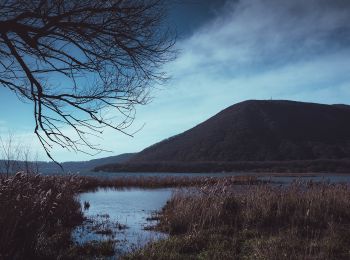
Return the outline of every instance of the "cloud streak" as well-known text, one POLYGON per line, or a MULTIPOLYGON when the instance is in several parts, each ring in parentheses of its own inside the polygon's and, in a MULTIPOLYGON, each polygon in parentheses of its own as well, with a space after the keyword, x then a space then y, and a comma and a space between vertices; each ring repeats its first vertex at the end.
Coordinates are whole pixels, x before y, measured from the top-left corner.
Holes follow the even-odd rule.
MULTIPOLYGON (((129 132, 133 132, 145 123, 145 127, 132 138, 121 135, 112 130, 105 130, 102 140, 98 139, 94 140, 107 150, 111 150, 116 154, 126 152, 135 152, 164 139, 193 127, 228 106, 247 99, 288 99, 312 102, 329 103, 350 103, 350 0, 297 0, 291 1, 269 0, 242 0, 240 1, 228 1, 215 18, 205 24, 189 37, 178 42, 181 53, 178 59, 166 67, 172 77, 169 85, 153 92, 154 100, 151 104, 138 108, 136 121, 129 132)), ((58 160, 71 160, 72 155, 58 149, 54 154, 58 160)), ((92 159, 83 155, 76 155, 73 160, 92 159)))
POLYGON ((203 27, 190 38, 182 42, 181 46, 184 51, 184 56, 177 62, 187 62, 188 67, 182 66, 185 71, 207 67, 215 70, 230 69, 232 73, 255 72, 264 69, 272 69, 295 61, 309 59, 327 52, 335 52, 348 46, 350 42, 350 1, 337 1, 317 0, 304 1, 300 0, 290 1, 268 0, 244 0, 237 3, 227 3, 220 17, 203 27))
POLYGON ((137 119, 133 128, 136 129, 146 122, 144 129, 133 138, 121 136, 110 130, 105 131, 102 146, 117 153, 138 151, 161 140, 182 132, 203 121, 228 106, 247 99, 288 99, 326 103, 347 103, 350 99, 350 39, 349 35, 350 21, 350 1, 304 0, 287 1, 273 0, 243 0, 241 1, 228 1, 218 17, 203 26, 188 38, 177 43, 182 52, 178 59, 166 67, 173 78, 168 86, 152 93, 155 97, 152 104, 138 108, 137 119))
POLYGON ((181 56, 167 67, 173 77, 169 87, 157 93, 153 104, 139 110, 137 122, 143 121, 147 123, 146 128, 134 139, 141 140, 149 145, 173 134, 179 133, 199 123, 234 103, 248 99, 289 99, 325 103, 349 103, 350 97, 350 17, 350 1, 342 1, 313 0, 307 1, 297 0, 293 1, 265 0, 244 0, 236 2, 228 2, 218 17, 206 24, 190 37, 178 43, 181 50, 181 56))

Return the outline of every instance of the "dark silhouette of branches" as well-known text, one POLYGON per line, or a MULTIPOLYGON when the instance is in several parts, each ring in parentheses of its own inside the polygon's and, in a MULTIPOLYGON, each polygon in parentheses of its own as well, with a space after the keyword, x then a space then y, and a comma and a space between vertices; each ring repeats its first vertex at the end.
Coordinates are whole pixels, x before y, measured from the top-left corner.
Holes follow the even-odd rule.
POLYGON ((176 38, 164 26, 165 7, 162 0, 43 0, 0 0, 0 85, 16 93, 20 99, 33 103, 34 109, 35 127, 34 131, 50 159, 52 146, 56 145, 75 151, 102 151, 99 147, 90 143, 88 139, 88 134, 100 134, 106 126, 129 135, 125 129, 132 123, 135 113, 135 104, 147 104, 149 91, 153 84, 165 82, 167 76, 160 70, 163 64, 174 58, 173 46, 176 38), (110 113, 111 109, 118 111, 118 113, 110 113))
POLYGON ((37 153, 34 157, 30 147, 23 144, 13 133, 9 132, 7 136, 0 136, 0 175, 5 174, 7 178, 11 174, 13 174, 19 171, 23 171, 27 173, 33 173, 35 174, 39 172, 38 165, 38 160, 37 153))

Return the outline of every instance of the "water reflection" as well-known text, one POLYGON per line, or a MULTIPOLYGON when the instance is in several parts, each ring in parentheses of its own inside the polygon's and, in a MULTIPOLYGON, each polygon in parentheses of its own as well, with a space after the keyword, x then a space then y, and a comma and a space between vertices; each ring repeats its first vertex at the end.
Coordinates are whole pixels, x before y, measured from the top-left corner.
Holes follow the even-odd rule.
POLYGON ((89 219, 82 227, 78 227, 73 233, 74 239, 79 243, 83 243, 94 240, 102 240, 112 237, 117 241, 115 249, 119 252, 126 252, 134 247, 142 246, 150 241, 166 237, 166 234, 144 229, 145 227, 156 224, 154 221, 147 220, 153 212, 158 211, 163 207, 172 194, 172 189, 168 188, 160 189, 134 189, 115 190, 117 189, 100 189, 95 192, 87 192, 79 195, 80 203, 89 202, 90 206, 85 212, 85 216, 89 219), (97 233, 92 227, 97 225, 101 227, 97 233))
MULTIPOLYGON (((86 208, 85 215, 88 219, 83 226, 79 227, 73 232, 73 236, 78 243, 83 243, 95 240, 106 240, 112 238, 117 241, 116 246, 117 252, 126 252, 135 247, 141 247, 150 241, 166 237, 166 234, 149 230, 145 230, 145 227, 150 226, 156 222, 147 220, 153 212, 158 211, 165 205, 166 201, 170 199, 173 189, 169 188, 157 189, 143 189, 133 188, 124 190, 108 189, 99 189, 95 192, 88 192, 78 195, 83 208, 85 203, 86 208), (98 225, 98 230, 95 229, 98 225)), ((290 184, 293 180, 308 181, 310 180, 315 181, 335 183, 344 182, 350 183, 350 175, 305 175, 301 177, 296 175, 284 176, 273 176, 254 174, 261 180, 269 180, 277 184, 290 184)), ((191 174, 177 174, 177 176, 187 176, 191 174)))

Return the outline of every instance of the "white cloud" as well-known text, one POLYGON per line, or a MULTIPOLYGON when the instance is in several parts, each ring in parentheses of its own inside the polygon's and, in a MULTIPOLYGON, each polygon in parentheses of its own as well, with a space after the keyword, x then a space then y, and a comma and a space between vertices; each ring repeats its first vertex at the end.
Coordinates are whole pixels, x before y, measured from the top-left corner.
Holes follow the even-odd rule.
POLYGON ((174 78, 168 88, 157 93, 153 104, 139 110, 137 122, 143 121, 147 122, 145 129, 134 138, 143 144, 150 144, 190 128, 206 119, 228 106, 247 99, 288 99, 326 103, 348 103, 350 99, 350 49, 347 44, 350 40, 347 34, 350 28, 349 17, 349 6, 340 6, 345 1, 335 1, 331 3, 324 0, 307 1, 247 0, 234 5, 228 4, 222 16, 206 25, 191 37, 179 43, 182 50, 180 57, 167 67, 174 78))
MULTIPOLYGON (((111 129, 106 129, 103 135, 103 140, 92 138, 91 142, 100 143, 102 147, 116 154, 127 152, 135 152, 163 139, 182 132, 205 120, 221 110, 237 102, 249 99, 287 99, 325 103, 349 103, 350 97, 350 9, 350 2, 343 0, 297 0, 291 1, 269 0, 242 0, 235 4, 228 3, 219 17, 204 26, 189 38, 177 43, 182 50, 178 59, 170 64, 166 68, 173 77, 169 85, 152 93, 155 97, 153 103, 138 108, 136 121, 129 131, 132 132, 146 123, 145 127, 132 138, 122 135, 111 129)), ((71 160, 92 159, 81 154, 68 154, 63 150, 58 149, 53 154, 59 161, 71 160)), ((111 154, 105 153, 98 156, 107 156, 111 154)))

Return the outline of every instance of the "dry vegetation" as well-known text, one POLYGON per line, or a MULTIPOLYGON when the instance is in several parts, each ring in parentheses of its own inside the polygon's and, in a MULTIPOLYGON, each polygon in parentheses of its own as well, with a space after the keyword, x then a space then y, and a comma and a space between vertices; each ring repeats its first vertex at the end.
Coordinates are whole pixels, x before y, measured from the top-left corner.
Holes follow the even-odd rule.
MULTIPOLYGON (((69 176, 42 176, 20 172, 13 176, 0 175, 0 259, 73 259, 89 257, 108 256, 113 254, 114 241, 103 241, 99 243, 90 243, 79 246, 72 241, 71 234, 72 230, 84 221, 81 204, 76 200, 76 194, 82 191, 93 190, 99 188, 128 188, 133 187, 150 188, 204 185, 211 185, 218 181, 214 178, 180 178, 170 177, 160 178, 152 177, 105 179, 101 179, 89 177, 69 176)), ((253 177, 237 177, 226 179, 232 183, 253 183, 258 181, 253 177)))
POLYGON ((146 248, 129 255, 126 259, 350 259, 350 187, 346 185, 317 184, 313 183, 303 184, 295 183, 288 187, 260 185, 236 189, 223 181, 211 186, 207 186, 195 191, 179 192, 174 195, 161 212, 159 228, 172 234, 168 239, 149 244, 146 248))
POLYGON ((73 178, 46 177, 44 178, 38 175, 32 175, 19 173, 14 176, 0 178, 0 259, 34 259, 46 259, 55 257, 65 254, 71 243, 70 238, 70 233, 73 227, 81 222, 83 217, 79 203, 75 200, 74 195, 78 185, 73 178))
POLYGON ((341 185, 308 183, 294 183, 288 187, 265 185, 234 185, 238 184, 258 184, 257 180, 251 177, 219 178, 123 178, 107 180, 74 176, 47 176, 19 173, 13 176, 0 178, 0 259, 80 259, 104 257, 114 255, 115 242, 111 240, 78 245, 73 242, 71 236, 72 229, 83 222, 82 206, 77 201, 75 196, 78 192, 104 187, 124 188, 129 187, 142 187, 146 188, 196 186, 190 189, 183 189, 176 192, 159 215, 160 222, 157 228, 171 234, 168 239, 151 243, 146 248, 130 253, 125 259, 350 259, 350 186, 345 184, 341 185))
POLYGON ((76 179, 79 183, 79 187, 80 191, 85 191, 94 190, 98 188, 113 188, 120 189, 137 187, 138 188, 159 188, 172 187, 176 188, 185 187, 201 186, 215 184, 221 180, 225 180, 227 183, 241 185, 245 185, 266 183, 269 181, 264 181, 260 180, 255 176, 244 176, 222 177, 205 177, 167 176, 158 177, 160 176, 136 177, 121 177, 106 179, 102 178, 90 177, 81 177, 75 176, 76 179))

